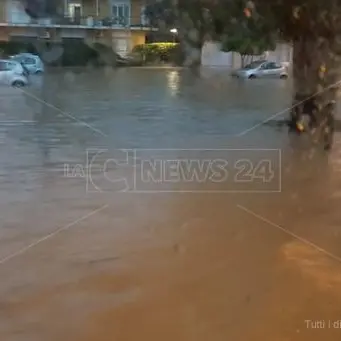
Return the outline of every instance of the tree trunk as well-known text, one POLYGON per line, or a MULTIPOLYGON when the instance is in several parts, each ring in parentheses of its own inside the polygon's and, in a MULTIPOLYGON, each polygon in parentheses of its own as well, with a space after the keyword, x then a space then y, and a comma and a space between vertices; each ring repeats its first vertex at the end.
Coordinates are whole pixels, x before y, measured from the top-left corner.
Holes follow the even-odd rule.
POLYGON ((195 44, 191 41, 184 35, 185 36, 180 36, 180 39, 184 54, 185 54, 185 58, 184 65, 185 66, 192 68, 197 68, 201 66, 201 64, 202 44, 198 42, 198 43, 195 44))
POLYGON ((184 65, 193 68, 197 68, 201 66, 202 48, 194 47, 189 44, 185 41, 184 42, 185 53, 186 57, 185 60, 184 65))
POLYGON ((243 68, 245 65, 245 61, 246 55, 241 54, 240 57, 241 55, 241 67, 243 68))
POLYGON ((306 39, 302 36, 299 40, 294 41, 293 62, 294 94, 294 100, 290 120, 290 129, 299 132, 298 128, 298 122, 302 119, 302 115, 309 115, 311 125, 311 131, 316 131, 315 138, 318 142, 324 142, 326 149, 330 148, 333 131, 334 103, 336 99, 337 95, 339 76, 340 60, 337 52, 341 47, 341 41, 339 44, 335 38, 329 40, 322 38, 315 38, 306 39))
POLYGON ((183 47, 185 55, 185 59, 184 66, 186 66, 192 68, 197 68, 201 66, 202 50, 203 42, 204 44, 203 39, 199 34, 197 31, 195 34, 190 35, 186 32, 185 34, 181 28, 179 31, 179 37, 183 47))

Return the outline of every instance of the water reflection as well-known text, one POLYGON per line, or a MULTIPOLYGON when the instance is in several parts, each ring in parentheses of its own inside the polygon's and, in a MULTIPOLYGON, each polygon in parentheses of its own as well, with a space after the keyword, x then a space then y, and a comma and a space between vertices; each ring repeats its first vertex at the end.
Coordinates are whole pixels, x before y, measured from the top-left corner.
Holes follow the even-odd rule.
POLYGON ((172 95, 175 96, 178 92, 179 88, 179 84, 180 80, 179 71, 170 71, 167 73, 168 85, 168 86, 172 95))
MULTIPOLYGON (((340 225, 340 144, 333 150, 330 158, 318 151, 312 152, 289 137, 286 129, 260 126, 241 137, 235 136, 286 107, 290 101, 291 84, 280 81, 239 82, 232 80, 227 74, 210 71, 198 77, 185 70, 140 69, 90 70, 86 72, 45 74, 41 88, 36 83, 26 90, 33 95, 18 93, 0 99, 1 120, 17 120, 23 124, 1 125, 1 132, 7 136, 0 149, 1 167, 1 193, 0 259, 48 235, 53 236, 7 263, 0 264, 1 285, 0 340, 17 341, 18 331, 34 341, 54 339, 56 335, 62 339, 105 341, 109 339, 126 340, 146 339, 151 340, 273 340, 297 338, 297 326, 308 316, 318 316, 323 310, 325 318, 336 319, 334 306, 340 306, 338 268, 327 256, 283 232, 284 228, 338 255, 341 240, 340 225), (193 157, 217 155, 211 149, 229 149, 258 148, 258 153, 249 157, 258 161, 260 149, 281 149, 282 164, 277 163, 276 171, 281 170, 281 193, 208 193, 206 183, 193 183, 193 193, 161 193, 143 194, 114 192, 111 180, 133 175, 138 167, 121 167, 114 162, 110 164, 110 180, 99 171, 94 179, 103 191, 88 191, 88 178, 66 178, 62 171, 64 164, 79 165, 87 176, 86 151, 91 148, 105 150, 105 160, 114 158, 110 151, 122 148, 178 148, 165 156, 160 149, 155 155, 168 159, 186 155, 186 148, 194 148, 193 157), (241 211, 238 204, 256 212, 256 217, 241 211), (109 208, 95 215, 89 215, 104 204, 109 208), (36 320, 45 328, 36 328, 36 320), (55 236, 54 231, 61 228, 62 232, 55 236), (90 129, 84 122, 102 132, 90 129)), ((229 189, 233 189, 235 177, 230 177, 229 189)), ((241 188, 251 188, 247 182, 241 188)))

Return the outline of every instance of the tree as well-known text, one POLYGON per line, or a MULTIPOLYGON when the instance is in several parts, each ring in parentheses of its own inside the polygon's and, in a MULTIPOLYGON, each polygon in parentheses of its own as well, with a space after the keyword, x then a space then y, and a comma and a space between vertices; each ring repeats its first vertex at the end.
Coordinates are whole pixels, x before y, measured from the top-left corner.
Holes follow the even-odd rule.
POLYGON ((256 17, 251 16, 251 12, 246 8, 243 0, 237 0, 232 3, 230 3, 228 7, 228 14, 220 11, 216 14, 221 16, 220 21, 225 23, 223 33, 220 38, 222 43, 222 50, 228 52, 232 51, 241 54, 242 66, 249 61, 249 57, 253 58, 253 56, 263 54, 265 51, 274 50, 276 46, 277 38, 276 31, 269 31, 267 26, 264 25, 264 21, 258 21, 256 17))
POLYGON ((150 0, 147 5, 145 9, 145 14, 148 18, 151 25, 158 27, 162 29, 166 29, 168 30, 175 27, 177 20, 175 13, 175 9, 172 0, 166 0, 156 1, 150 0))
POLYGON ((192 58, 192 65, 200 65, 201 49, 206 39, 216 40, 222 42, 223 50, 228 51, 235 51, 241 54, 243 61, 247 55, 260 54, 267 50, 274 49, 275 35, 267 30, 262 21, 255 20, 253 17, 249 18, 245 15, 245 0, 170 0, 153 1, 147 8, 146 14, 154 25, 156 24, 162 29, 169 29, 173 27, 177 27, 181 40, 187 47, 187 54, 194 54, 199 58, 192 58))
POLYGON ((324 139, 326 149, 330 149, 333 130, 334 113, 340 74, 341 60, 341 0, 275 0, 271 1, 265 0, 255 0, 247 2, 246 7, 250 12, 256 22, 268 27, 271 31, 278 31, 282 39, 293 43, 293 67, 294 89, 293 108, 291 112, 291 128, 296 126, 306 108, 313 112, 317 139, 324 139))
MULTIPOLYGON (((45 18, 57 18, 61 15, 60 13, 60 9, 61 2, 58 0, 21 0, 21 2, 25 11, 32 19, 37 20, 45 18)), ((35 49, 37 50, 44 62, 54 62, 60 59, 63 53, 63 47, 59 44, 52 44, 39 39, 34 41, 35 49)), ((43 26, 36 29, 38 38, 43 32, 45 34, 45 27, 43 26)))
POLYGON ((25 11, 31 18, 36 19, 44 18, 49 17, 56 17, 58 14, 59 1, 57 0, 22 0, 22 1, 25 11))
POLYGON ((163 0, 159 1, 153 1, 146 7, 146 14, 154 25, 156 24, 162 29, 177 28, 179 37, 184 47, 187 57, 186 64, 190 66, 199 66, 201 63, 201 52, 205 39, 216 37, 222 25, 215 19, 214 14, 220 3, 218 2, 206 0, 163 0))

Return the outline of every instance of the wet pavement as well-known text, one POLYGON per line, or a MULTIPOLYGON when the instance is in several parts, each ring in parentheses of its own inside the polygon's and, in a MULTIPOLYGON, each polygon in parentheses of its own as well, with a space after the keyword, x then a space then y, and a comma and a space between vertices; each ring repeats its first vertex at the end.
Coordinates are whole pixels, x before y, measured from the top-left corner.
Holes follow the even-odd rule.
POLYGON ((279 113, 290 104, 291 81, 261 80, 249 82, 231 81, 224 70, 203 70, 200 80, 182 69, 131 69, 92 71, 65 71, 34 78, 32 86, 23 90, 0 88, 0 210, 0 341, 19 341, 207 340, 276 341, 311 340, 341 340, 341 213, 341 151, 337 135, 335 147, 328 158, 322 151, 309 149, 305 143, 287 135, 287 130, 260 123, 268 118, 283 118, 279 113), (199 163, 199 175, 178 175, 168 163, 167 175, 153 168, 159 160, 162 165, 178 159, 199 163))

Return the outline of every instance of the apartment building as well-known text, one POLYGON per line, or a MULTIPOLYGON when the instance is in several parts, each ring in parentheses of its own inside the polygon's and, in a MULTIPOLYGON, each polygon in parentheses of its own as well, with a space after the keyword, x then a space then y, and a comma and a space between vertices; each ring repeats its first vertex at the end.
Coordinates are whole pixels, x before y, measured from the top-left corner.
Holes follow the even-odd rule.
POLYGON ((30 18, 26 13, 20 0, 0 0, 0 41, 6 41, 23 38, 34 38, 45 39, 53 41, 61 41, 67 38, 76 38, 85 40, 89 44, 99 42, 111 46, 119 53, 123 56, 130 52, 135 45, 144 43, 147 34, 154 29, 149 26, 148 21, 144 13, 145 4, 145 0, 55 0, 58 14, 56 17, 36 20, 30 18))

